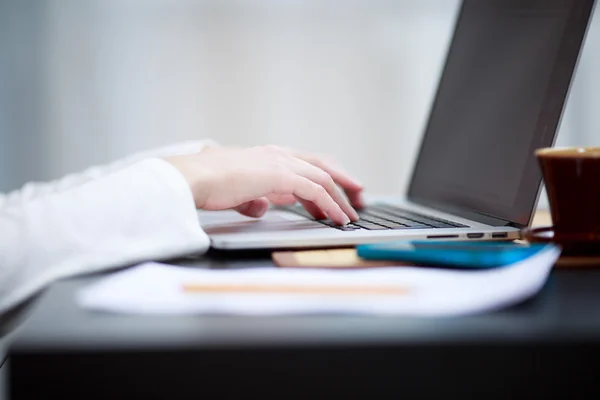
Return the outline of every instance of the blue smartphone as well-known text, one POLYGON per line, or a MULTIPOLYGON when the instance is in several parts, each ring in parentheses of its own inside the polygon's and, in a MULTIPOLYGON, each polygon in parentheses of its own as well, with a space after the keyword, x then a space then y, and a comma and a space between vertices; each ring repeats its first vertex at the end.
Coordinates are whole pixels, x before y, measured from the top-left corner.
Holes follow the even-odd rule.
POLYGON ((526 244, 507 242, 478 242, 456 241, 395 241, 361 245, 357 246, 357 253, 360 258, 372 260, 390 260, 414 263, 419 265, 447 267, 469 269, 479 269, 494 268, 509 265, 526 258, 538 252, 549 245, 546 244, 526 244))

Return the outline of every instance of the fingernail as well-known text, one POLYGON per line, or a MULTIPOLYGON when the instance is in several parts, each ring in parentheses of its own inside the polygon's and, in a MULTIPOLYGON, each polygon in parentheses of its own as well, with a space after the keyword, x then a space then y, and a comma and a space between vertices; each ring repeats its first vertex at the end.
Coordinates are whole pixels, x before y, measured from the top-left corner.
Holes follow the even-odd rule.
POLYGON ((346 216, 345 215, 343 224, 344 226, 349 224, 351 222, 349 218, 346 216))

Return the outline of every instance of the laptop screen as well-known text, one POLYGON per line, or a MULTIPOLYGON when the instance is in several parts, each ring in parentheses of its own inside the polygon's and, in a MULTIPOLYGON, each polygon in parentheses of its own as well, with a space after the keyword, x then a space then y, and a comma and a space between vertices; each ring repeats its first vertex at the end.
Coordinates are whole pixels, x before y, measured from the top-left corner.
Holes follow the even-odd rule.
POLYGON ((553 145, 566 96, 593 6, 594 0, 465 0, 460 11, 444 69, 433 105, 407 196, 413 201, 472 218, 476 215, 491 216, 520 226, 529 223, 540 189, 541 177, 534 154, 534 149, 553 145))

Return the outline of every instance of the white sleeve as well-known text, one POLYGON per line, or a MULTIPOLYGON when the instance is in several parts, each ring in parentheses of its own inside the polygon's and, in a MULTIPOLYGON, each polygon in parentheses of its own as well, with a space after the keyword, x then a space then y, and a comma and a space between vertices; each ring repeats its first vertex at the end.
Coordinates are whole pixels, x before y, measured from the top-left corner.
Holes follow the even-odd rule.
POLYGON ((209 140, 200 140, 198 141, 188 141, 160 148, 137 153, 123 159, 104 166, 97 166, 91 167, 80 173, 69 175, 59 180, 45 183, 35 182, 29 183, 19 190, 12 192, 7 195, 0 194, 0 209, 7 206, 20 204, 46 195, 66 190, 101 177, 129 166, 148 158, 161 158, 169 156, 195 153, 200 151, 208 145, 217 145, 209 140))
POLYGON ((71 188, 37 197, 28 201, 6 205, 0 211, 0 312, 19 303, 54 280, 78 274, 108 269, 148 260, 163 259, 206 251, 209 246, 209 239, 200 226, 192 194, 184 177, 169 163, 161 159, 151 158, 71 188))

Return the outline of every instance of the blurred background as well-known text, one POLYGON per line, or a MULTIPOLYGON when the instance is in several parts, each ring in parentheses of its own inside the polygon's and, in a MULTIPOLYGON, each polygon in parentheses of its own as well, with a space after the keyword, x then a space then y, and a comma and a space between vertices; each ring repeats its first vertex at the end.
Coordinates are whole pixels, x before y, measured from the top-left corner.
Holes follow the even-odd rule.
MULTIPOLYGON (((48 180, 138 151, 184 140, 210 138, 227 145, 281 144, 334 155, 374 193, 402 193, 406 188, 459 6, 459 0, 157 0, 0 0, 0 191, 13 190, 29 180, 48 180)), ((600 145, 600 22, 593 19, 559 133, 558 145, 600 145)))

